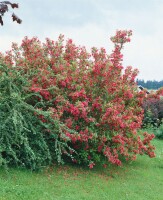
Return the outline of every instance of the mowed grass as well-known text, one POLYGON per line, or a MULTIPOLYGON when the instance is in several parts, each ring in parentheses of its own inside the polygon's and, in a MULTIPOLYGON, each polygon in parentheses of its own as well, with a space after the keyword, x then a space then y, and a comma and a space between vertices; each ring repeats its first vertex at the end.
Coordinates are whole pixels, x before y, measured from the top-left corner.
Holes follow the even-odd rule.
POLYGON ((105 169, 97 167, 92 170, 86 169, 79 167, 67 166, 57 167, 57 166, 45 169, 38 173, 20 169, 12 169, 7 173, 1 169, 0 172, 0 200, 163 200, 163 141, 154 139, 153 143, 156 147, 156 158, 151 159, 146 156, 139 156, 135 162, 124 164, 123 167, 110 167, 105 169))

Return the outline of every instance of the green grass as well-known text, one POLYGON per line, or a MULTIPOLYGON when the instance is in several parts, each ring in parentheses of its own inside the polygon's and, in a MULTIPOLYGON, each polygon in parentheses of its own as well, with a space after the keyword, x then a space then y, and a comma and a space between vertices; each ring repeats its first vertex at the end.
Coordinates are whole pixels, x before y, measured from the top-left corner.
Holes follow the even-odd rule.
POLYGON ((124 164, 124 166, 119 168, 113 166, 107 169, 97 167, 92 170, 84 169, 80 167, 65 166, 61 167, 55 167, 43 170, 42 172, 37 173, 33 173, 27 170, 17 169, 12 169, 7 173, 1 169, 0 172, 0 200, 162 200, 163 198, 163 141, 155 139, 153 142, 156 147, 156 158, 151 159, 146 156, 139 156, 135 162, 128 164, 124 164))

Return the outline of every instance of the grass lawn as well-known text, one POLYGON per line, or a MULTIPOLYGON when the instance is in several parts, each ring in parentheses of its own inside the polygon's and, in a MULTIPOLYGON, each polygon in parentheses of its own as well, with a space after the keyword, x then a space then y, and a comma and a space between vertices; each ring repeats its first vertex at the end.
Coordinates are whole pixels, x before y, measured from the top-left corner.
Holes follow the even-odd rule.
POLYGON ((151 159, 146 156, 139 156, 137 160, 130 164, 124 164, 121 168, 112 167, 105 169, 97 167, 92 170, 75 167, 66 166, 49 168, 37 173, 33 173, 27 170, 17 169, 12 169, 7 173, 1 169, 0 172, 0 200, 163 200, 163 141, 154 139, 153 143, 155 144, 157 157, 152 159, 151 159))

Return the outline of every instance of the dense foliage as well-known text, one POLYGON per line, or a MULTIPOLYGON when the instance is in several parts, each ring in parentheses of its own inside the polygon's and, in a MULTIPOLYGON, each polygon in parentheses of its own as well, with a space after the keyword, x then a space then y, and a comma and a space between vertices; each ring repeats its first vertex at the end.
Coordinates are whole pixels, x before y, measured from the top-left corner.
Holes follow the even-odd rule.
POLYGON ((142 105, 145 95, 144 91, 138 92, 135 80, 138 71, 128 67, 123 71, 121 48, 123 48, 123 44, 130 41, 131 31, 117 31, 116 35, 110 39, 116 45, 111 55, 107 55, 105 49, 100 49, 92 48, 92 52, 88 53, 84 47, 79 47, 74 44, 71 39, 64 41, 64 37, 61 34, 56 42, 46 38, 46 43, 42 44, 37 38, 30 39, 25 37, 20 46, 13 44, 12 49, 4 55, 0 54, 0 62, 3 63, 0 73, 2 74, 0 81, 1 85, 0 96, 0 111, 3 117, 0 118, 2 126, 0 130, 1 138, 1 158, 2 162, 24 164, 28 167, 32 167, 36 164, 41 166, 46 163, 56 160, 60 162, 65 161, 88 165, 90 169, 97 163, 101 163, 104 167, 109 163, 121 165, 124 158, 127 160, 135 160, 137 154, 146 154, 154 158, 154 148, 151 144, 154 135, 146 132, 141 136, 136 131, 142 126, 143 112, 142 105), (4 74, 3 67, 8 72, 4 74))
POLYGON ((144 127, 151 126, 158 127, 162 123, 163 115, 163 88, 161 88, 155 92, 152 92, 145 97, 147 98, 145 98, 142 106, 144 110, 144 115, 143 122, 142 126, 144 127))
POLYGON ((155 136, 159 139, 163 139, 163 121, 160 126, 156 129, 154 130, 155 136))
MULTIPOLYGON (((40 98, 41 98, 41 95, 29 93, 27 89, 29 85, 26 78, 22 73, 24 71, 11 68, 6 68, 6 66, 1 65, 0 68, 1 75, 0 80, 0 136, 0 165, 6 166, 9 165, 13 165, 24 166, 28 168, 34 169, 38 169, 42 166, 49 164, 54 160, 61 162, 61 149, 69 148, 66 143, 64 143, 58 138, 58 134, 61 133, 60 127, 64 129, 66 127, 57 120, 52 120, 50 112, 43 111, 39 109, 35 104, 31 105, 29 102, 34 96, 40 98), (38 120, 38 115, 43 117, 50 123, 46 124, 40 120, 38 120), (53 146, 51 143, 54 141, 53 146), (50 132, 46 130, 50 130, 50 132)), ((40 104, 42 103, 40 100, 40 104)))

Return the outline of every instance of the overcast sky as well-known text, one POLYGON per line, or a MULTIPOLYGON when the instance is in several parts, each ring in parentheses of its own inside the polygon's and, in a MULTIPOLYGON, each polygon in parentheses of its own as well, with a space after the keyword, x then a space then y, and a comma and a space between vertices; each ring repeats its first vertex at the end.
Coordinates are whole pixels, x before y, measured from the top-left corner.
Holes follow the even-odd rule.
POLYGON ((3 52, 10 49, 12 41, 20 43, 24 36, 28 36, 30 37, 37 36, 42 42, 47 37, 48 37, 56 41, 60 33, 64 34, 66 39, 71 38, 78 45, 86 46, 89 49, 94 46, 99 47, 105 47, 108 53, 111 53, 113 46, 109 38, 114 35, 115 31, 118 29, 129 29, 133 30, 133 34, 131 43, 126 44, 124 51, 123 49, 124 57, 124 67, 129 65, 139 69, 139 73, 138 78, 149 80, 163 80, 163 0, 45 0, 47 1, 39 0, 12 0, 10 2, 19 3, 19 9, 14 10, 15 14, 19 16, 24 22, 20 25, 13 23, 10 16, 12 12, 6 13, 4 20, 4 26, 0 28, 0 51, 3 52))

